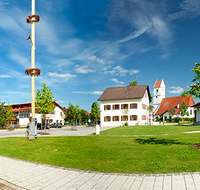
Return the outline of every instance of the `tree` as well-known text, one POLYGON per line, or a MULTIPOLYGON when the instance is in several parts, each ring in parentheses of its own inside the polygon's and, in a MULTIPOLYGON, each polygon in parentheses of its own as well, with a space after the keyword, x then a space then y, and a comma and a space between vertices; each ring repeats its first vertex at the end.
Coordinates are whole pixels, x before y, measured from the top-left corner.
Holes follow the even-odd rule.
MULTIPOLYGON (((42 87, 43 87, 41 90, 37 89, 36 98, 36 106, 41 108, 38 109, 38 110, 40 113, 44 115, 45 127, 45 135, 46 133, 46 114, 47 114, 52 111, 53 111, 55 107, 54 104, 54 102, 57 100, 53 100, 54 96, 53 93, 49 87, 44 83, 42 83, 42 87)), ((41 126, 41 134, 42 132, 42 124, 41 126)))
POLYGON ((150 118, 150 126, 151 124, 151 117, 153 113, 153 108, 150 104, 147 109, 147 112, 150 118))
POLYGON ((176 110, 173 105, 172 105, 169 111, 171 114, 173 118, 173 114, 174 116, 176 114, 176 110))
POLYGON ((131 82, 130 81, 129 86, 138 86, 138 82, 139 81, 135 80, 131 82))
POLYGON ((187 104, 183 101, 185 100, 183 100, 181 105, 180 108, 180 114, 183 118, 185 115, 189 116, 189 114, 187 110, 188 108, 187 104))
POLYGON ((186 96, 190 95, 194 97, 195 98, 200 98, 200 63, 195 63, 195 68, 192 69, 192 73, 196 74, 195 75, 193 80, 191 81, 195 83, 187 86, 191 89, 189 91, 185 91, 185 89, 181 96, 186 96))
POLYGON ((8 104, 8 106, 6 108, 6 118, 8 122, 9 124, 11 120, 12 122, 13 117, 13 113, 12 106, 8 104))
POLYGON ((5 102, 0 102, 0 126, 3 128, 6 124, 6 118, 7 120, 6 115, 6 110, 5 105, 4 107, 5 102))
POLYGON ((86 111, 82 109, 81 108, 80 113, 82 118, 82 122, 83 124, 88 123, 89 116, 90 115, 86 114, 86 111))
MULTIPOLYGON (((69 111, 68 112, 72 117, 74 121, 76 121, 77 124, 77 119, 79 111, 79 107, 76 103, 75 107, 72 103, 69 103, 68 108, 69 111)), ((73 129, 71 130, 74 130, 74 123, 73 125, 73 129)))
POLYGON ((99 105, 96 101, 92 104, 91 109, 91 122, 92 120, 94 123, 94 120, 97 126, 97 121, 100 120, 100 113, 101 113, 99 105))

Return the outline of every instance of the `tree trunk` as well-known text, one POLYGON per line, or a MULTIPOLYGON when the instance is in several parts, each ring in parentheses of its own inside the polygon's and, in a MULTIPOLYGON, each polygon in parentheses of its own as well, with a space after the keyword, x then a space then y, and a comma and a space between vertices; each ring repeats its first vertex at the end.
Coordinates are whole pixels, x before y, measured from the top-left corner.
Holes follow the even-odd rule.
POLYGON ((46 113, 44 116, 45 122, 45 127, 44 125, 45 131, 45 135, 46 133, 46 113))

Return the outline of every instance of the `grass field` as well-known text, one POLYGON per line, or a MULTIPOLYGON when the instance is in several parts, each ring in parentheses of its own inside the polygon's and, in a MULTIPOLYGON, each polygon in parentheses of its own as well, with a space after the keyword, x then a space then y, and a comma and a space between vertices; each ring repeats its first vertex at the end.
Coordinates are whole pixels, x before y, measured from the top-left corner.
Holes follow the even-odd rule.
POLYGON ((200 127, 192 126, 134 126, 132 127, 121 127, 102 132, 101 135, 96 136, 74 137, 41 137, 34 141, 30 141, 25 138, 0 138, 0 155, 8 156, 25 160, 61 166, 68 168, 73 168, 96 171, 105 172, 136 173, 166 173, 191 172, 200 171, 200 150, 192 147, 193 144, 200 143, 200 133, 185 134, 181 132, 200 130, 200 127), (144 135, 150 135, 155 135, 153 136, 141 136, 144 135), (137 136, 128 136, 130 135, 139 135, 137 136))

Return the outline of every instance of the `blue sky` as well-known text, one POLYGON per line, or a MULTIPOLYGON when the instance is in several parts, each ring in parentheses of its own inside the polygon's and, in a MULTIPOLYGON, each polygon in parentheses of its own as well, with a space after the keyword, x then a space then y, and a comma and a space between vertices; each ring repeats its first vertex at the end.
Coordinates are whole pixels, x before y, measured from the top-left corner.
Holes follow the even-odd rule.
MULTIPOLYGON (((166 87, 166 97, 177 96, 184 90, 188 90, 187 85, 191 84, 193 77, 191 70, 200 59, 200 1, 194 0, 102 0, 47 0, 36 0, 36 14, 39 14, 41 19, 36 25, 36 68, 42 69, 41 75, 36 78, 36 89, 41 87, 41 83, 46 83, 51 89, 54 94, 55 98, 60 105, 67 107, 69 103, 78 104, 80 108, 90 111, 92 103, 98 99, 103 91, 108 87, 126 86, 130 82, 136 79, 140 85, 149 85, 151 93, 153 90, 153 86, 156 80, 164 79, 166 87)), ((31 81, 30 76, 25 75, 25 70, 31 67, 30 60, 31 43, 25 39, 31 32, 31 25, 26 23, 26 17, 31 14, 31 0, 0 0, 0 96, 0 100, 10 104, 31 102, 31 81)))

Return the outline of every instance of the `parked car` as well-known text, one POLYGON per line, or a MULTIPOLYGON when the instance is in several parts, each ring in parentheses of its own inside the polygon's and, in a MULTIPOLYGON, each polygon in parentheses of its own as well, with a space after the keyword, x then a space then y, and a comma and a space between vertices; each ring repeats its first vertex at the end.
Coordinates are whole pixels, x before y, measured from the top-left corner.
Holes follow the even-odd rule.
MULTIPOLYGON (((37 123, 37 130, 41 130, 41 123, 37 123)), ((45 124, 43 122, 42 127, 42 129, 45 129, 45 124)), ((49 129, 50 125, 49 127, 49 124, 46 124, 46 129, 49 129)))
POLYGON ((62 128, 63 127, 62 123, 53 123, 49 125, 51 126, 49 127, 54 128, 62 128))

